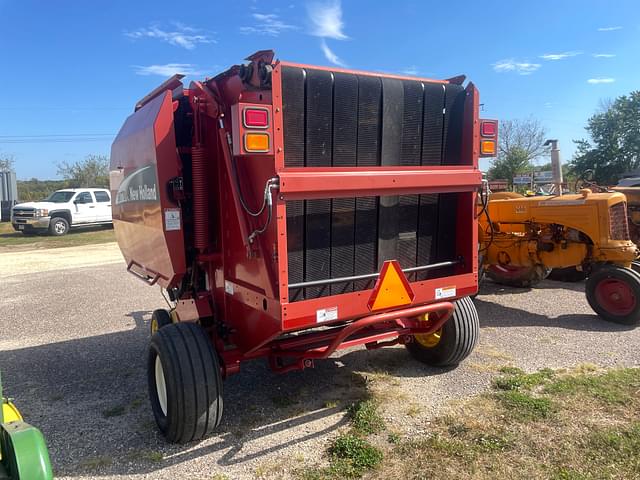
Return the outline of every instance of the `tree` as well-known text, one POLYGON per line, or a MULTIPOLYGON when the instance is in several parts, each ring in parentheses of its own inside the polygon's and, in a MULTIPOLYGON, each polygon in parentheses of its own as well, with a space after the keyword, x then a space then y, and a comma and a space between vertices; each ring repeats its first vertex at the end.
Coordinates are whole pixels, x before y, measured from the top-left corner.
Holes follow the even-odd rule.
POLYGON ((544 146, 546 131, 539 121, 533 118, 521 120, 506 120, 500 122, 497 158, 493 160, 488 173, 489 179, 507 179, 510 185, 514 176, 521 173, 530 172, 533 168, 532 161, 546 154, 548 150, 544 146))
POLYGON ((577 146, 577 150, 571 163, 571 168, 577 176, 588 170, 594 170, 594 179, 597 183, 605 185, 615 184, 623 173, 636 169, 640 166, 640 90, 631 92, 628 96, 622 96, 613 101, 603 102, 600 110, 588 119, 586 128, 591 140, 586 139, 574 140, 577 146))
POLYGON ((7 171, 13 171, 14 159, 13 155, 4 153, 0 153, 0 172, 7 171))
POLYGON ((69 187, 107 187, 109 183, 109 158, 103 155, 87 155, 85 159, 71 164, 64 162, 58 165, 58 174, 68 181, 69 187))

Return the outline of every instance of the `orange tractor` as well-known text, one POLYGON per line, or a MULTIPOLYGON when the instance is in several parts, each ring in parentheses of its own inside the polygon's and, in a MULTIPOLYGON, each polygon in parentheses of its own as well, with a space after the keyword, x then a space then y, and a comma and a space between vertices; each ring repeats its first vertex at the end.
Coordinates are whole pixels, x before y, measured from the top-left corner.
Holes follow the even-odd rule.
POLYGON ((583 189, 577 195, 525 197, 515 193, 507 192, 485 196, 479 214, 479 232, 481 264, 485 275, 497 283, 519 287, 531 286, 546 278, 552 269, 572 269, 578 277, 587 278, 586 297, 592 308, 604 319, 622 324, 637 324, 640 319, 640 275, 630 267, 638 254, 638 248, 630 238, 626 197, 620 192, 593 193, 590 189, 583 189))

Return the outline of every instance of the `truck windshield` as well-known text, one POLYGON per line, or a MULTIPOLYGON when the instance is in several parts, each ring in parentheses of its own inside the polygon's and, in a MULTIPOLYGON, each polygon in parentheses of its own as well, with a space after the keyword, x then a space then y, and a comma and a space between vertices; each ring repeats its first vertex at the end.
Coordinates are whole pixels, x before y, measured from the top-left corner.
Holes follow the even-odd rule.
POLYGON ((71 191, 58 191, 53 193, 45 199, 45 201, 55 203, 65 203, 69 201, 73 196, 75 192, 71 191))

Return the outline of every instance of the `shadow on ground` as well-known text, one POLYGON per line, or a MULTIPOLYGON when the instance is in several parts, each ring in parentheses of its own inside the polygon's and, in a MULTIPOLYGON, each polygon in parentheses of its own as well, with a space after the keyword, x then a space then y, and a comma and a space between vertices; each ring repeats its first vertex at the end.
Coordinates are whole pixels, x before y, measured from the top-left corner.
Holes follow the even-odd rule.
POLYGON ((595 332, 620 332, 633 330, 634 326, 618 324, 606 321, 596 314, 571 314, 561 315, 552 318, 531 312, 509 307, 488 301, 479 296, 473 301, 478 311, 481 326, 502 328, 509 327, 532 327, 536 326, 595 332))
POLYGON ((431 369, 411 360, 404 348, 383 349, 369 352, 361 348, 338 358, 315 362, 315 368, 281 375, 270 371, 265 362, 255 361, 244 364, 240 373, 227 379, 224 385, 225 412, 218 433, 203 441, 184 445, 167 444, 158 432, 148 402, 146 372, 149 311, 138 311, 127 315, 135 320, 136 327, 131 330, 27 348, 0 352, 0 365, 4 374, 6 391, 15 398, 27 420, 42 430, 48 443, 56 476, 72 476, 80 475, 98 476, 148 473, 215 452, 220 467, 242 463, 308 440, 324 436, 346 422, 343 415, 334 415, 353 402, 367 397, 368 374, 381 371, 397 376, 421 376, 437 374, 443 370, 431 369), (267 442, 261 440, 273 435, 267 442))

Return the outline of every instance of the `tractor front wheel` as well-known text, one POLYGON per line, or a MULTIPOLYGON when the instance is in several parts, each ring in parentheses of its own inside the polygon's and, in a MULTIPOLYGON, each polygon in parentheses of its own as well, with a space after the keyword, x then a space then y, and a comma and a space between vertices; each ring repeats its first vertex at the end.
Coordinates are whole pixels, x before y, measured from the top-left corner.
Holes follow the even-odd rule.
POLYGON ((479 319, 475 306, 469 297, 464 297, 454 302, 455 310, 451 317, 440 330, 431 334, 416 334, 411 342, 405 345, 409 352, 414 358, 421 362, 431 366, 443 367, 456 365, 463 361, 473 350, 479 337, 479 319))
POLYGON ((585 292, 588 302, 595 312, 608 321, 628 325, 637 325, 640 320, 640 274, 630 269, 617 266, 605 266, 594 271, 587 279, 585 292))
POLYGON ((152 408, 158 427, 169 442, 182 443, 201 439, 215 429, 221 421, 223 406, 222 394, 223 390, 219 361, 207 334, 197 323, 177 323, 160 328, 152 337, 149 351, 147 370, 150 399, 152 408))

